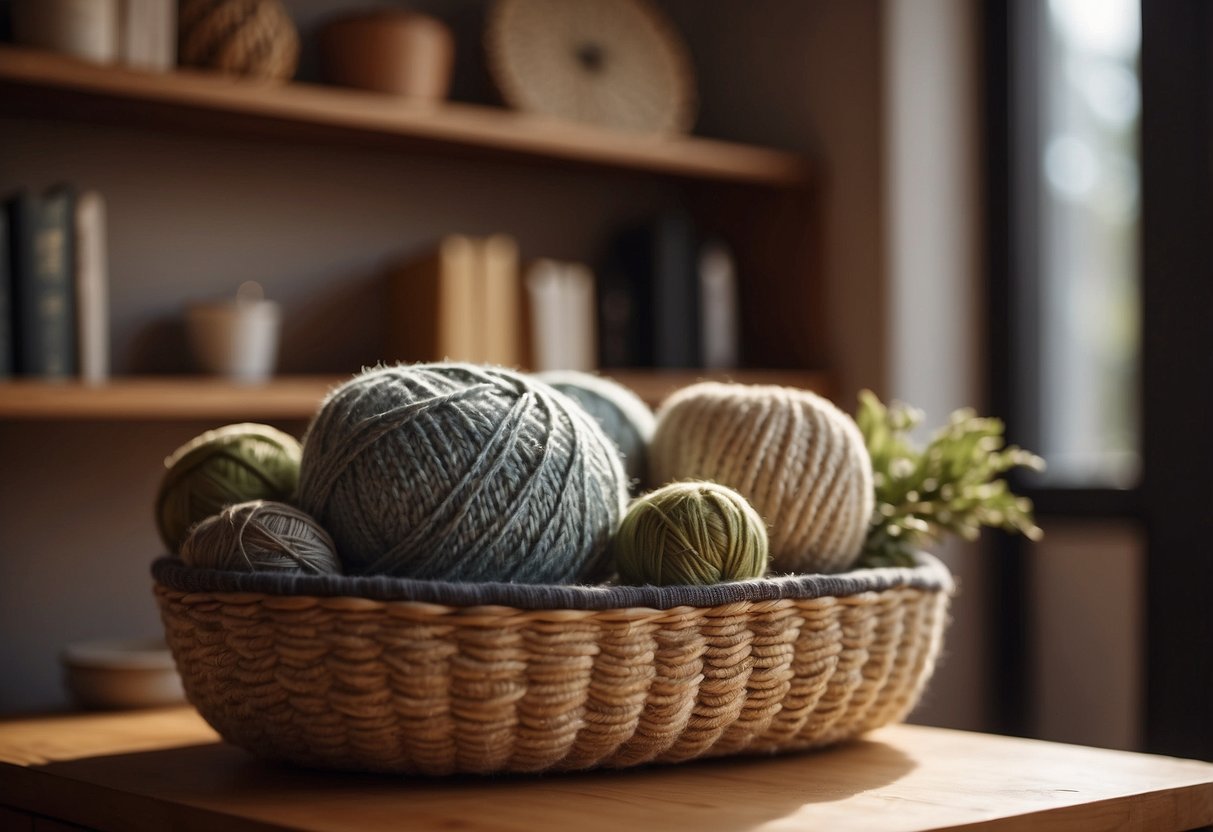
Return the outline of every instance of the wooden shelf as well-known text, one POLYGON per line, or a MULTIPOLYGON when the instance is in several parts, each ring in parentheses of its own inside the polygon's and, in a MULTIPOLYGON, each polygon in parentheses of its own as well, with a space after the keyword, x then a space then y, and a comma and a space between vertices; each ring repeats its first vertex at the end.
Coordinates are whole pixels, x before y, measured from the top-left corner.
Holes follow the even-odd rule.
POLYGON ((800 187, 807 183, 810 169, 805 158, 793 153, 695 137, 665 138, 631 134, 517 113, 500 108, 454 103, 431 105, 409 103, 387 95, 309 84, 277 85, 194 71, 152 73, 89 64, 50 53, 4 46, 0 50, 0 95, 4 111, 151 126, 178 126, 238 135, 254 132, 277 141, 322 137, 343 141, 368 141, 454 153, 517 157, 660 174, 687 179, 734 182, 777 187, 800 187))
MULTIPOLYGON (((101 385, 67 382, 19 380, 0 383, 0 420, 306 420, 312 416, 325 393, 343 379, 337 376, 281 376, 265 384, 239 385, 210 377, 122 377, 101 385)), ((827 377, 822 373, 799 371, 745 370, 725 374, 702 371, 659 371, 633 370, 604 372, 634 390, 646 401, 654 405, 675 389, 702 379, 733 380, 744 383, 789 385, 828 393, 827 377)))
POLYGON ((671 393, 678 389, 700 381, 730 381, 739 383, 777 385, 807 389, 828 397, 831 391, 827 374, 823 372, 795 370, 740 369, 731 371, 685 370, 602 370, 603 374, 632 389, 639 397, 652 406, 656 406, 671 393))
POLYGON ((208 377, 120 377, 104 384, 93 385, 77 382, 19 380, 0 383, 0 418, 17 420, 34 419, 71 420, 188 420, 193 419, 264 420, 309 419, 327 390, 342 379, 335 376, 281 376, 265 384, 243 385, 208 377))

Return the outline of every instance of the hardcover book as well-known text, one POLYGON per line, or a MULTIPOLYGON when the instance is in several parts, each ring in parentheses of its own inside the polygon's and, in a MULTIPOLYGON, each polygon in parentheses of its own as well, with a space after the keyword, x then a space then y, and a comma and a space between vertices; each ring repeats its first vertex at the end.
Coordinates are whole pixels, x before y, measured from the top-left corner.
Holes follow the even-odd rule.
POLYGON ((390 278, 391 290, 388 358, 404 361, 436 361, 446 359, 481 363, 485 357, 484 325, 481 282, 478 278, 481 258, 473 241, 466 236, 452 234, 443 238, 433 250, 395 270, 390 278))
POLYGON ((23 192, 12 204, 15 215, 11 242, 15 251, 13 279, 15 318, 15 364, 19 374, 48 378, 67 378, 76 373, 74 214, 74 193, 69 186, 58 186, 39 198, 23 192))

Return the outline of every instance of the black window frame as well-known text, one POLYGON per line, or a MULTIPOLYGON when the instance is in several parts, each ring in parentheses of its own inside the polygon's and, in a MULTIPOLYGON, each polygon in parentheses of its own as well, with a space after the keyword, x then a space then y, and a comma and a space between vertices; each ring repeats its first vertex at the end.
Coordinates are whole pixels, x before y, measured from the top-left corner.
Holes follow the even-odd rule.
MULTIPOLYGON (((1023 481, 1014 484, 1035 502, 1040 518, 1130 519, 1140 523, 1146 542, 1142 737, 1147 751, 1213 760, 1213 470, 1213 219, 1213 5, 1199 0, 1150 0, 1142 3, 1141 86, 1141 432, 1142 474, 1138 486, 1128 489, 1046 487, 1023 481)), ((1040 28, 1013 0, 986 0, 983 7, 987 321, 987 396, 992 411, 1006 420, 1010 439, 1029 446, 1037 432, 1025 403, 1041 389, 1036 319, 1038 244, 1032 224, 1035 175, 1017 179, 1037 157, 1035 103, 1023 91, 1031 88, 1040 28)), ((1027 735, 1033 723, 1030 602, 1031 566, 1024 541, 1000 535, 991 547, 989 630, 992 635, 990 726, 1001 733, 1027 735)))

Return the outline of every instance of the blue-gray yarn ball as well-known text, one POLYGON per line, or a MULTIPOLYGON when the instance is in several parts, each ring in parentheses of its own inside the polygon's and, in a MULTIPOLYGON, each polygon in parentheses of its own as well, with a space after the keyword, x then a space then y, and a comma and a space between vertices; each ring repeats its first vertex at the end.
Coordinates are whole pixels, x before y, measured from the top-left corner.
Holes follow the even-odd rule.
POLYGON ((346 574, 380 574, 437 580, 554 583, 598 580, 610 572, 607 546, 621 519, 626 499, 626 480, 616 449, 590 416, 547 385, 509 370, 452 363, 378 367, 353 378, 329 393, 305 435, 297 503, 330 531, 346 574))
POLYGON ((655 417, 651 409, 630 389, 612 380, 582 372, 561 370, 538 373, 536 377, 572 398, 595 419, 622 454, 631 492, 636 494, 649 484, 648 467, 648 447, 655 430, 655 417))

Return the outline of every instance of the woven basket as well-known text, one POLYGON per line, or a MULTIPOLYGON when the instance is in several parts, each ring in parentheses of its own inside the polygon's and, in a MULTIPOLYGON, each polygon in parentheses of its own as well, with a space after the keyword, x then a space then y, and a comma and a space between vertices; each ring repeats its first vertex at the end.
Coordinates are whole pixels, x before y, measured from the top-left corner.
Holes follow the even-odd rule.
POLYGON ((155 589, 170 645, 190 700, 223 738, 262 756, 318 767, 397 773, 531 772, 678 762, 701 757, 772 752, 827 745, 903 718, 916 703, 938 656, 952 583, 946 567, 924 554, 914 568, 862 570, 834 576, 801 576, 700 587, 540 587, 500 584, 464 585, 374 577, 296 577, 190 569, 173 558, 154 564, 155 589))

